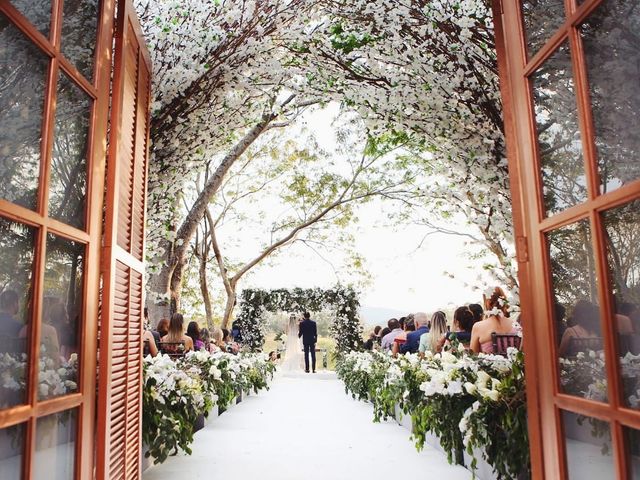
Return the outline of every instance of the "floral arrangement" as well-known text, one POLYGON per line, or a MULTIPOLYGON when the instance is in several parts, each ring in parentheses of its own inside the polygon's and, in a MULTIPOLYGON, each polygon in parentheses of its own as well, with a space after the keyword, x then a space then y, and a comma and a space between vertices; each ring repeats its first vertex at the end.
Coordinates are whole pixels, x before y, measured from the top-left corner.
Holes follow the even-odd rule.
POLYGON ((207 416, 215 404, 223 411, 240 391, 249 392, 267 388, 276 366, 263 354, 247 354, 233 355, 226 353, 210 353, 201 351, 187 353, 184 357, 174 361, 168 355, 148 356, 143 361, 144 380, 143 389, 143 442, 149 447, 146 456, 152 456, 158 464, 164 462, 169 455, 179 449, 191 454, 190 446, 193 441, 194 429, 197 419, 201 415, 207 416))
MULTIPOLYGON (((38 380, 38 395, 41 400, 63 395, 77 391, 78 359, 77 354, 73 353, 68 360, 60 358, 57 362, 47 356, 41 357, 39 361, 38 380)), ((26 353, 15 354, 5 353, 0 355, 0 390, 5 392, 0 397, 7 400, 6 405, 0 403, 0 407, 14 405, 14 400, 18 401, 24 393, 27 387, 26 382, 26 372, 28 357, 26 353)))
POLYGON ((449 352, 433 355, 428 354, 423 358, 410 354, 395 358, 381 353, 353 352, 340 358, 337 368, 339 377, 344 381, 346 390, 356 398, 370 400, 373 405, 375 422, 395 415, 396 406, 405 414, 411 415, 413 424, 413 438, 419 450, 423 447, 427 434, 437 435, 451 462, 463 463, 464 449, 472 458, 471 469, 476 467, 478 452, 491 465, 498 479, 508 479, 529 472, 529 457, 523 365, 523 354, 512 348, 506 357, 481 354, 475 357, 464 353, 456 355, 449 352))
POLYGON ((264 330, 265 326, 262 317, 265 311, 286 311, 290 312, 319 311, 328 307, 335 307, 336 319, 331 328, 331 333, 336 342, 336 350, 339 354, 360 349, 363 329, 358 317, 359 302, 357 292, 349 287, 338 286, 330 290, 318 289, 277 289, 268 291, 257 289, 247 289, 242 292, 240 307, 240 312, 237 318, 242 332, 243 344, 252 351, 257 351, 261 349, 264 343, 264 330))

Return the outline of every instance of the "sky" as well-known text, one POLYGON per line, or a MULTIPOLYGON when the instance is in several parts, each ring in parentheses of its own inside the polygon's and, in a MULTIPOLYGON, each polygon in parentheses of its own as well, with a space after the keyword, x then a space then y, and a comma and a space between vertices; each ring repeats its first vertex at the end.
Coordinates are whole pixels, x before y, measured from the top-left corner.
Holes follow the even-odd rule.
MULTIPOLYGON (((463 255, 468 248, 463 237, 441 234, 430 235, 425 238, 426 228, 421 226, 396 227, 387 225, 378 203, 374 202, 362 208, 359 213, 360 222, 355 233, 357 251, 365 258, 365 265, 371 276, 368 284, 361 289, 360 304, 369 307, 378 307, 410 312, 446 309, 466 303, 480 301, 481 290, 473 290, 470 285, 481 285, 476 276, 482 268, 476 260, 473 271, 467 268, 475 263, 463 255), (444 274, 445 270, 453 274, 454 278, 444 274)), ((294 244, 266 266, 262 266, 243 282, 243 287, 268 289, 275 288, 312 287, 331 288, 338 280, 334 268, 340 262, 339 253, 323 253, 324 259, 304 245, 294 244)), ((310 130, 314 131, 321 147, 332 151, 336 143, 331 121, 339 109, 335 104, 322 109, 306 114, 303 121, 310 130)), ((248 244, 237 246, 236 254, 246 258, 255 252, 255 246, 248 244)), ((460 230, 469 229, 458 219, 453 221, 452 228, 460 230)))

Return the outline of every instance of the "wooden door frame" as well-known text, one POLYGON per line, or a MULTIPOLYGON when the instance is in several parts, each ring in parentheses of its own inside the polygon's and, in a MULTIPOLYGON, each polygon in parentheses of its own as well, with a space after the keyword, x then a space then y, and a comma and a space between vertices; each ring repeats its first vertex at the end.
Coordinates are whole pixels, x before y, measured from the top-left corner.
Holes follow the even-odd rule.
POLYGON ((565 0, 565 9, 569 14, 543 47, 528 60, 519 0, 493 0, 493 9, 511 188, 523 318, 525 359, 527 376, 528 416, 533 478, 564 479, 567 473, 561 410, 578 412, 610 422, 616 474, 619 479, 627 479, 624 426, 640 429, 640 413, 621 404, 617 351, 617 334, 613 309, 604 235, 599 213, 640 197, 640 180, 633 181, 614 191, 600 195, 594 138, 595 134, 591 112, 586 63, 581 41, 575 28, 605 0, 586 0, 579 6, 572 0, 565 0), (574 223, 580 219, 586 219, 591 226, 596 275, 598 279, 598 295, 608 383, 608 403, 600 403, 559 392, 553 307, 551 296, 551 280, 546 235, 550 230, 574 223), (563 41, 569 41, 572 53, 572 67, 588 192, 588 197, 584 202, 547 217, 543 209, 536 127, 534 120, 532 93, 528 78, 563 41))
POLYGON ((0 427, 26 423, 26 436, 23 460, 23 478, 31 478, 36 435, 35 428, 37 418, 70 409, 77 409, 75 472, 76 479, 93 477, 94 460, 98 311, 102 230, 102 216, 105 173, 106 139, 109 104, 111 67, 111 52, 115 0, 100 0, 98 10, 93 78, 86 79, 70 61, 63 57, 60 47, 62 10, 62 0, 52 0, 51 34, 46 38, 17 10, 8 2, 0 2, 0 11, 49 58, 43 115, 39 185, 48 187, 55 116, 57 80, 64 73, 93 100, 88 134, 86 203, 85 212, 85 230, 80 230, 48 217, 48 188, 38 189, 38 207, 33 211, 0 199, 0 211, 5 218, 39 228, 35 248, 33 290, 29 352, 29 388, 27 404, 0 411, 0 427), (39 402, 34 384, 38 376, 37 360, 40 346, 40 323, 32 320, 42 318, 42 304, 47 235, 49 232, 85 244, 82 324, 78 326, 77 336, 81 343, 80 370, 78 374, 78 392, 39 402))

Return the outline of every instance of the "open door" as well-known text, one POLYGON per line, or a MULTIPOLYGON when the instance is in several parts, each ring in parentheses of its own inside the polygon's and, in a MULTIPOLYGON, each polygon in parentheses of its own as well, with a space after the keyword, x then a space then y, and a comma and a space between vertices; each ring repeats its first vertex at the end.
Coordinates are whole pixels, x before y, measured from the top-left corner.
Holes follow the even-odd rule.
POLYGON ((514 208, 522 299, 533 478, 570 479, 640 478, 640 364, 636 357, 640 352, 640 154, 640 4, 634 0, 494 0, 494 10, 514 208))
POLYGON ((136 479, 141 477, 142 363, 144 248, 146 182, 149 145, 149 119, 151 63, 132 2, 128 0, 119 3, 116 33, 112 106, 107 174, 104 247, 102 271, 103 281, 100 333, 100 352, 98 426, 97 479, 136 479))

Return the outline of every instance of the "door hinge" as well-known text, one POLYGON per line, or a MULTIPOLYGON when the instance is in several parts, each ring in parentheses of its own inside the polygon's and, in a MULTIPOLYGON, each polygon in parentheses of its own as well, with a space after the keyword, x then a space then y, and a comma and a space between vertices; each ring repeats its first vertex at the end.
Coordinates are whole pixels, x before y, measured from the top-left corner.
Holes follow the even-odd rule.
POLYGON ((529 258, 527 238, 524 236, 516 236, 516 251, 517 261, 520 263, 528 262, 529 258))

